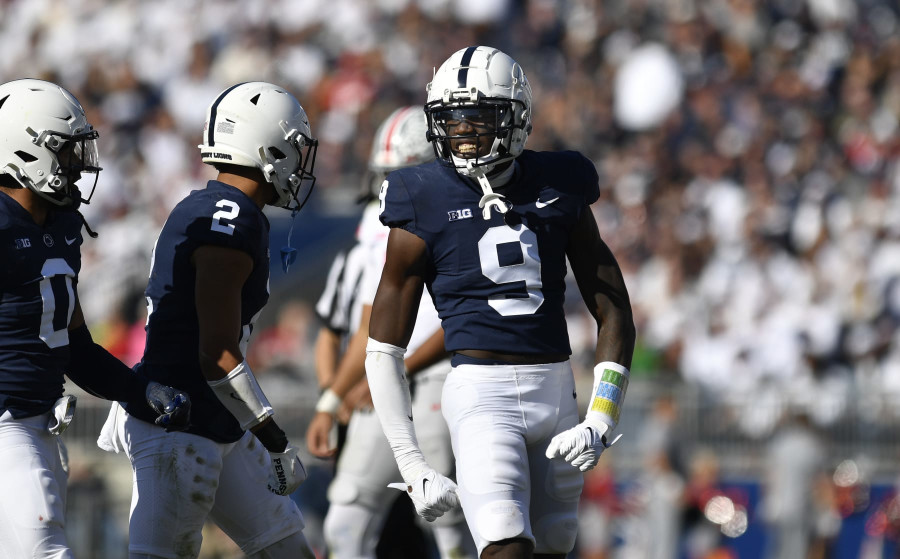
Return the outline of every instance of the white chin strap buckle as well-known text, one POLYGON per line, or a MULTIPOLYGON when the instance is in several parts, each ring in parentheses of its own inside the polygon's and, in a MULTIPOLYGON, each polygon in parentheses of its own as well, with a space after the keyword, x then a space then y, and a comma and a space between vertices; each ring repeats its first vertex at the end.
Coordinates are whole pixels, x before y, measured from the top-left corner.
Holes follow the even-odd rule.
POLYGON ((487 178, 483 170, 479 167, 475 167, 474 163, 470 161, 467 166, 470 173, 476 177, 481 187, 484 194, 479 202, 479 206, 482 210, 483 220, 489 220, 491 216, 491 208, 496 209, 500 214, 504 214, 509 210, 509 205, 504 196, 493 191, 487 178))

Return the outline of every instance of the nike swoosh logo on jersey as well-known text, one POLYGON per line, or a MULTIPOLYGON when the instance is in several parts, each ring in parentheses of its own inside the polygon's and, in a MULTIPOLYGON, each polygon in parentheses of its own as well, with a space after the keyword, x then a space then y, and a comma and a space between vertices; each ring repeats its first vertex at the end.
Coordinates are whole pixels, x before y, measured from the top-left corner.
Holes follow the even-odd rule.
POLYGON ((535 204, 537 208, 543 208, 550 205, 559 200, 559 197, 557 197, 544 202, 540 201, 542 200, 536 200, 535 204))
POLYGON ((75 242, 77 241, 77 237, 70 240, 68 237, 65 237, 65 241, 67 245, 71 245, 75 242))
POLYGON ((244 400, 238 396, 235 392, 231 392, 230 395, 230 397, 234 399, 239 401, 244 402, 244 400))

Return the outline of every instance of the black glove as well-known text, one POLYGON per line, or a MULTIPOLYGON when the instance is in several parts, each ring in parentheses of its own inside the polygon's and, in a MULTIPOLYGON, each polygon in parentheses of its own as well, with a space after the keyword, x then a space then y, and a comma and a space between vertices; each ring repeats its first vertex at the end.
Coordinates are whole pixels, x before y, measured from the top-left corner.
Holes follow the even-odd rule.
POLYGON ((190 425, 190 413, 191 403, 188 394, 174 388, 152 381, 148 384, 145 394, 148 405, 160 415, 155 420, 155 424, 165 428, 166 432, 184 430, 190 425))

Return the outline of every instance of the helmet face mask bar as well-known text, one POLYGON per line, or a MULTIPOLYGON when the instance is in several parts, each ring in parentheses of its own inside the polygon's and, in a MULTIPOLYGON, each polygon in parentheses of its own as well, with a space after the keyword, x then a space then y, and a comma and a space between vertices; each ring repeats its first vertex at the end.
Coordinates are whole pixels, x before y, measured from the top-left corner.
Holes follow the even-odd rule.
POLYGON ((84 133, 72 135, 49 131, 41 131, 35 139, 35 144, 45 146, 56 154, 57 166, 48 182, 49 186, 57 192, 44 196, 58 201, 58 204, 74 210, 82 204, 89 204, 95 190, 101 168, 99 164, 99 155, 97 147, 98 131, 92 129, 84 133), (76 183, 84 172, 95 175, 86 198, 82 193, 76 183))
POLYGON ((506 99, 484 99, 475 104, 461 103, 448 106, 438 101, 426 105, 426 113, 429 127, 428 138, 433 144, 436 156, 444 160, 452 160, 458 169, 466 168, 470 161, 476 166, 501 163, 514 158, 502 140, 510 136, 515 129, 524 130, 525 122, 514 122, 512 115, 516 113, 515 104, 521 105, 520 111, 525 110, 522 101, 506 99))
MULTIPOLYGON (((279 196, 278 202, 271 204, 297 213, 307 202, 317 181, 314 173, 314 166, 317 153, 318 141, 297 130, 291 130, 286 136, 286 141, 293 145, 299 154, 297 167, 288 178, 285 190, 287 195, 279 196)), ((267 179, 272 182, 277 179, 273 171, 262 170, 267 179)))

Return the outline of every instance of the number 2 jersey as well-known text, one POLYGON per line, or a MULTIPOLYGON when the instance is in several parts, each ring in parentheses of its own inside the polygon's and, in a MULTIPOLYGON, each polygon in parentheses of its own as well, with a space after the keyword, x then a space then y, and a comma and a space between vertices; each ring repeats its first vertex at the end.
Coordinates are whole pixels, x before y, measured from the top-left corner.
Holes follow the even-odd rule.
POLYGON ((505 216, 492 208, 489 220, 484 220, 479 202, 483 194, 476 181, 460 177, 454 169, 438 161, 392 172, 381 188, 381 221, 386 225, 407 230, 425 241, 430 258, 426 279, 445 332, 445 346, 448 351, 472 349, 514 354, 571 354, 563 306, 565 294, 566 252, 571 231, 582 215, 599 196, 598 176, 592 162, 577 152, 538 152, 526 150, 516 160, 517 169, 507 185, 494 191, 504 196, 510 207, 505 216))
POLYGON ((69 359, 68 327, 74 310, 78 275, 81 265, 82 221, 76 212, 50 212, 43 227, 35 223, 30 213, 5 193, 0 192, 0 307, 0 416, 8 410, 15 419, 46 413, 63 393, 64 376, 69 359))
MULTIPOLYGON (((192 400, 192 425, 187 431, 221 442, 234 442, 244 434, 238 423, 209 387, 199 365, 199 329, 195 300, 195 268, 190 258, 198 247, 212 245, 236 249, 248 253, 253 260, 253 270, 242 288, 240 346, 244 356, 255 319, 268 301, 269 259, 269 224, 267 218, 251 199, 238 189, 215 180, 209 181, 205 189, 193 191, 173 209, 163 227, 154 250, 147 290, 148 312, 146 346, 142 360, 137 366, 138 372, 149 379, 186 391, 192 400)), ((130 414, 150 422, 154 419, 145 408, 125 407, 130 414)))

